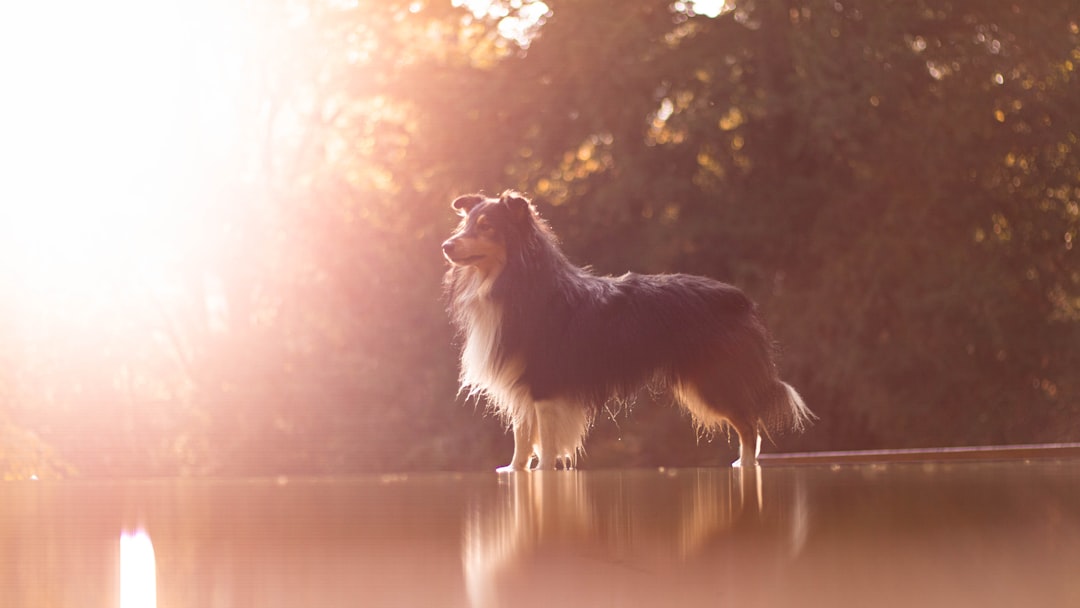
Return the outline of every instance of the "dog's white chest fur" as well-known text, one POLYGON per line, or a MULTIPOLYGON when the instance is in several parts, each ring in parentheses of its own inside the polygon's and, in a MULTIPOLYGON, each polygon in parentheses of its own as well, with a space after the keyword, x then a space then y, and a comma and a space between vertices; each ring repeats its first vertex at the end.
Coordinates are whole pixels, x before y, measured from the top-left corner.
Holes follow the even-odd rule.
POLYGON ((498 377, 498 344, 501 321, 501 309, 486 294, 474 293, 466 309, 470 320, 468 324, 462 356, 461 382, 463 387, 467 387, 470 394, 490 388, 495 384, 498 377))
POLYGON ((530 403, 526 388, 520 385, 519 380, 524 367, 521 360, 509 354, 500 352, 500 336, 502 321, 502 307, 489 296, 493 280, 473 276, 466 279, 470 281, 461 292, 460 303, 468 318, 462 355, 460 380, 462 388, 470 397, 485 394, 497 412, 511 423, 516 422, 524 415, 523 409, 530 403))

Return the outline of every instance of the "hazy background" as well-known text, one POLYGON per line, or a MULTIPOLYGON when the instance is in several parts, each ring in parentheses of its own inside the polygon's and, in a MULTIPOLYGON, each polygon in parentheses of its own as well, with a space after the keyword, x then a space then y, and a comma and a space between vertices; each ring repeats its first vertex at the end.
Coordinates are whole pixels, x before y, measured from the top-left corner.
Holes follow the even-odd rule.
MULTIPOLYGON (((0 14, 0 175, 0 472, 4 477, 301 474, 492 468, 509 460, 512 442, 496 419, 456 399, 457 350, 441 302, 441 242, 456 223, 447 203, 461 193, 517 188, 531 195, 561 237, 571 259, 603 273, 683 271, 739 284, 758 300, 783 350, 782 371, 822 420, 802 437, 782 437, 776 450, 919 447, 1080 440, 1080 6, 1074 0, 830 1, 491 1, 303 0, 106 2, 18 3, 0 14)), ((735 457, 725 438, 697 440, 685 416, 644 396, 633 415, 600 418, 587 445, 586 467, 725 464, 735 457)))

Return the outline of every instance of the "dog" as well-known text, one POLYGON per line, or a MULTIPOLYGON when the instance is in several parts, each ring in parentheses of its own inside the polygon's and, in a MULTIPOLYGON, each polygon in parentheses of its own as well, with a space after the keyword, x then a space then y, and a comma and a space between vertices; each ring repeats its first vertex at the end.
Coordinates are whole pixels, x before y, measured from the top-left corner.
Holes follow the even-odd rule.
POLYGON ((751 300, 739 288, 707 278, 682 274, 599 276, 572 264, 560 249, 553 231, 524 196, 511 190, 496 197, 473 194, 457 197, 450 205, 463 219, 441 248, 450 266, 444 281, 450 317, 462 340, 460 356, 460 387, 467 397, 483 396, 513 432, 514 452, 510 463, 498 471, 540 470, 575 467, 587 434, 598 412, 611 400, 625 402, 644 387, 668 387, 699 429, 710 432, 728 425, 739 439, 739 458, 732 466, 756 466, 762 437, 786 431, 801 431, 816 418, 793 387, 779 379, 773 343, 751 300))

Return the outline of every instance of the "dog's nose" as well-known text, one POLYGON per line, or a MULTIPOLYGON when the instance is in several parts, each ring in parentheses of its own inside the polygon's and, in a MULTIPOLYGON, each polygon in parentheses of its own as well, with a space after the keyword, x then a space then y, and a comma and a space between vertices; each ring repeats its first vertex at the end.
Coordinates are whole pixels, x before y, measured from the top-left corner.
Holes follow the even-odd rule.
POLYGON ((452 239, 445 241, 442 245, 442 251, 447 255, 451 255, 454 248, 454 241, 452 239))

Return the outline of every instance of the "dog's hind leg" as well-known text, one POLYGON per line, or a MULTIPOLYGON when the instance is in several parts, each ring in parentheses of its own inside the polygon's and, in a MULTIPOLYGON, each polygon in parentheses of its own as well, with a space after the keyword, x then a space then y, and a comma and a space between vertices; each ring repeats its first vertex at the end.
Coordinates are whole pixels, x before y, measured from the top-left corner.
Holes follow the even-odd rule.
POLYGON ((740 448, 740 457, 732 463, 732 467, 753 467, 757 466, 757 457, 760 453, 761 443, 761 436, 754 426, 742 424, 738 425, 731 423, 739 438, 740 448))
POLYGON ((727 425, 734 429, 739 439, 739 458, 731 465, 735 467, 752 467, 757 465, 757 456, 760 452, 761 438, 756 423, 740 411, 726 406, 730 399, 723 399, 715 384, 703 387, 699 384, 684 380, 675 385, 675 394, 678 400, 691 415, 696 425, 705 432, 712 432, 727 425))

